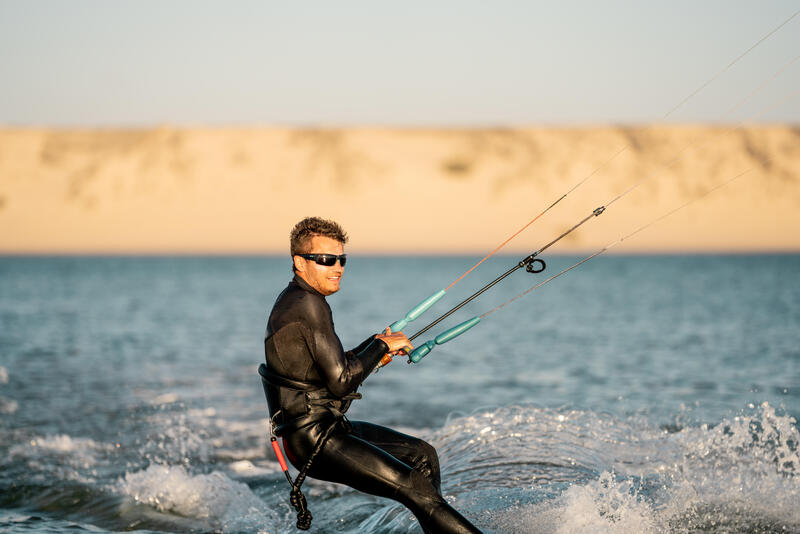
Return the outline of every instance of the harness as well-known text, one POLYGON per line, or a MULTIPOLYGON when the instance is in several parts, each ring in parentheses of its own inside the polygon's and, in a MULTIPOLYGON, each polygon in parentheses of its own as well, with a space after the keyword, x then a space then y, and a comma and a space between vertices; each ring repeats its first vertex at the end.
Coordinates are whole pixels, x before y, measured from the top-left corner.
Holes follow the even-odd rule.
POLYGON ((258 371, 269 404, 269 395, 268 386, 283 388, 304 392, 306 414, 285 421, 282 409, 277 410, 270 418, 270 430, 273 447, 284 472, 291 486, 290 501, 297 512, 297 528, 303 530, 310 529, 312 516, 307 507, 307 502, 301 491, 301 487, 313 462, 338 425, 344 425, 347 430, 350 426, 342 410, 336 407, 344 400, 343 410, 346 410, 349 402, 362 397, 360 393, 352 393, 340 398, 332 397, 327 389, 318 385, 289 378, 274 372, 264 364, 260 364, 258 371), (279 448, 275 437, 314 424, 322 423, 324 419, 328 419, 333 414, 333 421, 329 423, 294 481, 291 478, 279 448))
POLYGON ((262 363, 258 369, 267 399, 269 399, 267 386, 283 388, 303 393, 305 405, 305 414, 286 419, 283 408, 278 409, 270 418, 273 432, 278 436, 318 422, 332 414, 337 421, 345 418, 344 413, 351 401, 362 398, 361 394, 356 392, 340 397, 333 397, 326 387, 314 383, 302 381, 286 377, 276 372, 262 363))

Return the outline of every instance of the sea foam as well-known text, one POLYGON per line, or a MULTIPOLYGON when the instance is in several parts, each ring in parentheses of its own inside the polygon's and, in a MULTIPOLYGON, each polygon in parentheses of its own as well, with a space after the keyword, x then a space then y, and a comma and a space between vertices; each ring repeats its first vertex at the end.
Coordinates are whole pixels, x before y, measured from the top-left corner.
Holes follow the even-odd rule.
POLYGON ((254 494, 246 484, 232 480, 225 474, 220 472, 192 475, 182 466, 152 465, 145 470, 126 474, 119 482, 117 486, 119 493, 132 498, 137 502, 151 506, 159 511, 202 521, 208 528, 225 532, 263 531, 272 533, 277 522, 277 516, 265 507, 265 503, 254 494))
POLYGON ((454 419, 432 437, 441 452, 446 493, 464 503, 466 515, 484 522, 488 530, 506 533, 623 533, 728 532, 733 531, 786 532, 800 531, 800 488, 798 444, 800 440, 795 419, 764 404, 713 426, 701 425, 671 431, 654 427, 640 420, 624 420, 608 415, 579 411, 513 407, 489 410, 454 419))

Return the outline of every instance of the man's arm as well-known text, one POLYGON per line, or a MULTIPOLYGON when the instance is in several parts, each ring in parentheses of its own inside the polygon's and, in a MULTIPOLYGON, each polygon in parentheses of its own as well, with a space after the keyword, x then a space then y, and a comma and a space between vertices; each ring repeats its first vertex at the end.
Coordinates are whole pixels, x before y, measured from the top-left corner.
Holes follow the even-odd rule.
POLYGON ((363 381, 375 368, 389 348, 387 344, 381 340, 374 337, 368 340, 353 351, 351 357, 346 356, 335 333, 321 329, 313 330, 313 354, 321 375, 328 388, 334 395, 342 397, 356 390, 363 381))
POLYGON ((369 337, 356 347, 346 352, 345 355, 348 357, 353 357, 357 354, 361 352, 375 339, 376 335, 373 335, 369 337))

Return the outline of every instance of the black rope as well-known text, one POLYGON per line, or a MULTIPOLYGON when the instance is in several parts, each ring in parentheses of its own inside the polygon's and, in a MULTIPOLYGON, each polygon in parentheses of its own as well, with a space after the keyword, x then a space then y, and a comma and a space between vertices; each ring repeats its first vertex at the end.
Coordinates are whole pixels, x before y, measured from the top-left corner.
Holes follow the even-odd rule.
POLYGON ((309 530, 311 525, 312 515, 308 509, 307 501, 301 490, 301 487, 315 458, 320 452, 338 424, 342 422, 342 418, 337 418, 326 430, 317 443, 314 449, 296 478, 292 485, 292 489, 290 493, 290 501, 297 512, 297 520, 296 527, 301 530, 309 530))

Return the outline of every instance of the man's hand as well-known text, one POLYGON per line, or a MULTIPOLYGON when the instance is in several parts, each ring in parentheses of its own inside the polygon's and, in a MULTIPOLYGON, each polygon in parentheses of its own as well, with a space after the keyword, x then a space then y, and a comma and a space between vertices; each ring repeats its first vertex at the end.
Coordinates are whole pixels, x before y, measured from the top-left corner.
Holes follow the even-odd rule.
POLYGON ((384 333, 376 335, 376 339, 379 339, 385 342, 389 348, 389 351, 382 359, 379 366, 385 365, 392 361, 392 357, 400 354, 403 355, 410 353, 413 348, 412 344, 405 335, 401 332, 392 333, 390 328, 388 326, 384 333))

